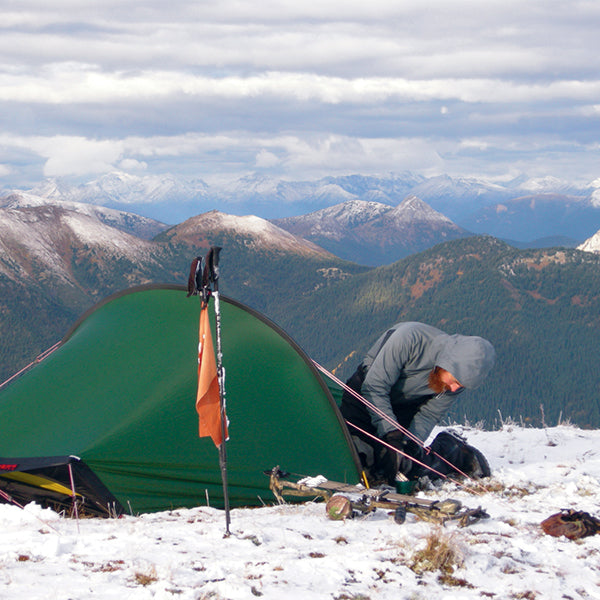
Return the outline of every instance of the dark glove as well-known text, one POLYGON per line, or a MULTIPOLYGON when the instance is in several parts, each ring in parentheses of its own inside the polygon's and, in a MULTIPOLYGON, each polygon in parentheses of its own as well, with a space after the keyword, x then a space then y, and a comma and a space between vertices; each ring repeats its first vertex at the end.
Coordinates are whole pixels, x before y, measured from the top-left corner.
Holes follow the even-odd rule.
MULTIPOLYGON (((395 430, 386 434, 383 439, 386 443, 406 454, 418 460, 422 460, 423 450, 421 446, 398 430, 395 430)), ((412 471, 416 472, 419 466, 409 458, 390 449, 387 449, 390 456, 386 459, 386 477, 393 482, 398 471, 409 477, 412 471)))

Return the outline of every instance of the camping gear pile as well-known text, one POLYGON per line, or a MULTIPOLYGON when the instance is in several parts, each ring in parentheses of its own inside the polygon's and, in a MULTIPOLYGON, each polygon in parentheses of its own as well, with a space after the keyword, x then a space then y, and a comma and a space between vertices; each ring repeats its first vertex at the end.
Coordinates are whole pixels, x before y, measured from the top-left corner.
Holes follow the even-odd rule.
POLYGON ((333 520, 352 518, 359 514, 364 515, 374 512, 379 508, 393 513, 395 523, 404 524, 407 512, 414 514, 418 519, 443 524, 454 519, 462 528, 489 516, 481 507, 470 509, 464 507, 460 501, 452 499, 432 500, 394 492, 388 487, 367 488, 361 484, 353 485, 331 481, 321 476, 305 478, 297 482, 287 481, 288 474, 275 467, 270 472, 270 488, 278 501, 283 504, 285 495, 315 498, 320 498, 326 501, 326 515, 333 520))

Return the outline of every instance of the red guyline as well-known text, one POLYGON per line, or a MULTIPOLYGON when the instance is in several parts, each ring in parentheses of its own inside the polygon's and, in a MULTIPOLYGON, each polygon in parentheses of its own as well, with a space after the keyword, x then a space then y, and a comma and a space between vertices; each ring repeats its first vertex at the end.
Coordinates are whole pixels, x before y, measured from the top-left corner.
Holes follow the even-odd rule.
MULTIPOLYGON (((452 463, 429 447, 425 445, 423 441, 373 404, 322 366, 313 360, 312 361, 319 370, 365 405, 369 409, 385 420, 405 435, 424 449, 427 454, 432 453, 452 468, 458 473, 479 486, 471 477, 462 471, 452 463)), ((425 465, 413 457, 388 444, 379 438, 362 430, 352 423, 346 421, 347 424, 364 433, 375 440, 388 447, 405 456, 414 462, 423 466, 446 479, 453 480, 435 470, 427 465, 425 465)))

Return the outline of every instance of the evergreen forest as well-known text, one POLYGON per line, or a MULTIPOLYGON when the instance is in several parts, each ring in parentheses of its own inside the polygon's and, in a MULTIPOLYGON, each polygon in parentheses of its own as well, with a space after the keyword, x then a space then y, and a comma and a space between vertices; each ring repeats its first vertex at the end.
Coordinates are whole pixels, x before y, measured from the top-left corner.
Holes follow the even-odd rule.
POLYGON ((498 359, 492 374, 481 388, 461 394, 450 420, 492 427, 509 418, 537 426, 569 421, 582 427, 600 427, 600 378, 597 366, 600 331, 600 256, 564 247, 519 250, 487 235, 450 241, 386 266, 373 268, 344 261, 332 255, 299 255, 257 248, 243 239, 220 234, 197 241, 171 239, 163 234, 157 240, 151 266, 142 267, 123 260, 107 263, 90 256, 76 264, 79 286, 58 285, 50 281, 16 282, 0 277, 1 381, 4 380, 63 337, 79 316, 100 299, 123 288, 149 282, 186 284, 192 257, 205 254, 209 245, 222 245, 220 292, 260 311, 291 335, 309 356, 344 379, 352 373, 372 343, 387 328, 398 321, 411 320, 427 322, 447 332, 484 336, 494 344, 498 359))

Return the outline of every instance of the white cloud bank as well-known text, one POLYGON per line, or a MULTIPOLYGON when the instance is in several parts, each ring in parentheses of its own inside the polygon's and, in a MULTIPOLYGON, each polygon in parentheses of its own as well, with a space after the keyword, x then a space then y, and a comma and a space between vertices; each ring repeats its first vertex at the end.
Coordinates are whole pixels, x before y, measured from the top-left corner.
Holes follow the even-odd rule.
POLYGON ((193 172, 203 175, 238 173, 256 169, 302 179, 324 170, 379 172, 409 169, 494 176, 518 170, 579 180, 598 178, 600 123, 600 77, 594 63, 599 49, 600 4, 587 2, 563 3, 552 0, 515 1, 376 0, 368 4, 354 0, 315 2, 224 0, 218 3, 140 0, 134 2, 57 0, 50 5, 38 0, 21 0, 18 7, 0 6, 0 183, 5 187, 49 175, 83 176, 118 168, 154 172, 193 172))
POLYGON ((377 77, 341 78, 310 73, 270 72, 244 77, 240 76, 210 77, 170 71, 117 72, 107 73, 99 72, 94 66, 77 63, 64 63, 47 67, 36 73, 0 73, 0 101, 40 104, 63 104, 156 101, 171 96, 216 101, 223 99, 240 100, 269 97, 302 102, 314 102, 326 104, 354 103, 375 104, 386 102, 420 102, 453 100, 469 103, 548 103, 562 101, 590 103, 592 112, 597 112, 596 100, 600 97, 600 78, 587 81, 571 80, 559 80, 548 83, 514 82, 488 78, 449 78, 408 80, 403 78, 377 77))

